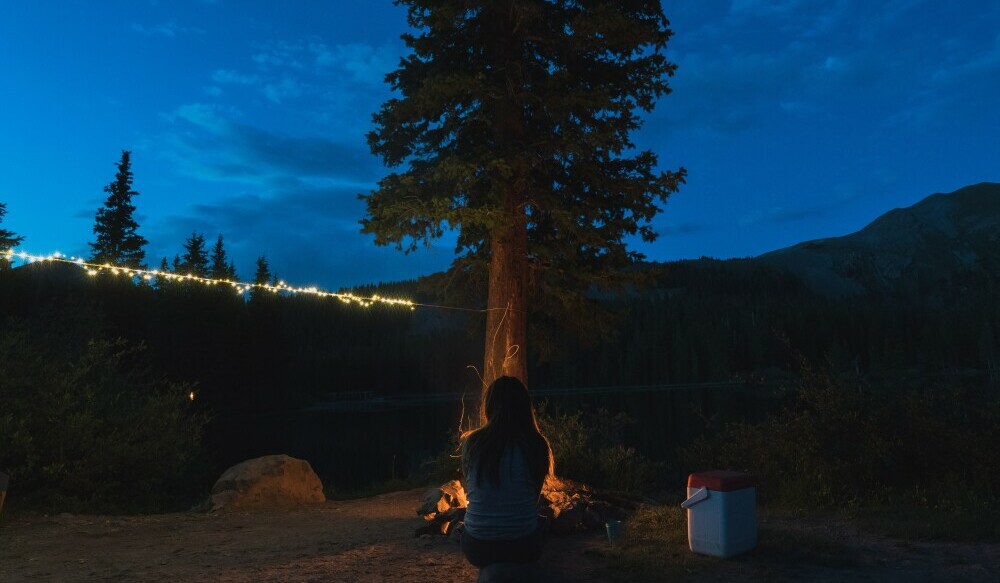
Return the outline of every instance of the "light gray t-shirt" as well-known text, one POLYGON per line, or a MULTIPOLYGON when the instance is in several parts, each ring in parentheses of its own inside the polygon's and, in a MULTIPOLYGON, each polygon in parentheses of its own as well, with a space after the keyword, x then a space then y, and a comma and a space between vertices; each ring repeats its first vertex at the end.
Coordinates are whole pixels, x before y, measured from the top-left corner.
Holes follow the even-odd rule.
MULTIPOLYGON (((520 447, 512 446, 506 449, 500 461, 500 486, 493 485, 485 471, 481 482, 477 480, 475 461, 470 460, 466 469, 465 481, 468 506, 465 516, 465 531, 475 538, 485 540, 510 540, 530 535, 538 526, 537 504, 541 490, 532 479, 524 456, 520 447)), ((463 446, 463 458, 466 453, 463 446)))

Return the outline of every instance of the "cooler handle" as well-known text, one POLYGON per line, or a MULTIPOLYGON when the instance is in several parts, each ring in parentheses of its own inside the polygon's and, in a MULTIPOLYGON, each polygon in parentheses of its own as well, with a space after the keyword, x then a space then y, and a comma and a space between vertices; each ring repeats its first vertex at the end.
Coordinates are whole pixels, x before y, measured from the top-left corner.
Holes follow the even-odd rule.
POLYGON ((688 509, 698 503, 705 500, 709 497, 708 489, 703 487, 696 490, 683 502, 681 504, 681 509, 688 509))

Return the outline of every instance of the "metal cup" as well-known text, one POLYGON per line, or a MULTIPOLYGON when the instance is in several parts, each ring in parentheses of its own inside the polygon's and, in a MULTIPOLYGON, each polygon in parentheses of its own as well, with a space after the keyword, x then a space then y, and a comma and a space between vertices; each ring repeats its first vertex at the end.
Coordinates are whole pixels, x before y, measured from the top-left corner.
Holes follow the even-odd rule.
POLYGON ((622 521, 618 520, 611 520, 606 523, 606 530, 609 541, 613 544, 621 539, 622 531, 622 521))

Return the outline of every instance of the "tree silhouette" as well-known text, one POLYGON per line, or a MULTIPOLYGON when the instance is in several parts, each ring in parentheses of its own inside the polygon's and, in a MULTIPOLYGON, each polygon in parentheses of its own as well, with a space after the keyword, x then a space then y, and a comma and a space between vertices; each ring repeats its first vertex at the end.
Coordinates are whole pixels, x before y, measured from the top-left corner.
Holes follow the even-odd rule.
POLYGON ((221 279, 235 281, 237 278, 234 264, 228 260, 224 245, 223 236, 219 234, 212 253, 211 260, 210 276, 215 279, 221 279))
MULTIPOLYGON (((168 283, 169 281, 165 276, 161 275, 157 275, 155 283, 157 287, 162 289, 164 285, 168 283)), ((170 271, 166 257, 163 257, 160 263, 159 270, 162 274, 170 271)))
MULTIPOLYGON (((271 276, 269 266, 265 256, 261 254, 256 261, 256 269, 254 277, 254 283, 260 285, 267 285, 270 277, 271 276)), ((251 288, 251 299, 261 297, 262 294, 269 293, 257 287, 251 288)))
MULTIPOLYGON (((6 229, 0 228, 0 270, 6 269, 10 268, 10 261, 2 254, 18 245, 24 238, 6 229)), ((3 218, 7 212, 5 203, 0 203, 0 225, 3 221, 3 218)))
POLYGON ((400 0, 408 9, 408 22, 417 31, 401 37, 412 51, 386 79, 399 96, 387 100, 373 117, 375 128, 367 137, 372 151, 395 170, 380 180, 376 190, 362 197, 368 204, 361 231, 374 234, 377 244, 393 244, 409 252, 443 234, 443 225, 458 229, 457 257, 450 272, 489 287, 483 383, 503 373, 526 379, 527 310, 585 331, 587 319, 599 311, 591 293, 595 287, 614 289, 636 278, 636 270, 626 269, 642 256, 626 247, 626 236, 651 241, 657 236, 649 224, 661 203, 683 183, 685 171, 661 172, 654 152, 636 150, 628 135, 643 123, 635 110, 651 111, 658 96, 670 91, 666 80, 676 69, 664 55, 671 32, 658 0, 580 2, 575 0, 541 2, 522 0, 470 4, 456 0, 400 0))
POLYGON ((92 250, 91 261, 135 268, 145 268, 144 264, 146 239, 136 232, 138 225, 133 216, 136 207, 132 203, 132 198, 140 193, 132 189, 133 176, 130 165, 130 151, 122 150, 121 159, 116 165, 118 169, 114 180, 104 187, 104 192, 109 193, 103 207, 97 210, 94 228, 95 241, 89 244, 92 250))
POLYGON ((199 277, 206 277, 208 274, 208 254, 205 245, 205 239, 203 235, 198 233, 194 233, 186 240, 183 246, 185 251, 181 259, 180 268, 184 275, 190 274, 199 277))

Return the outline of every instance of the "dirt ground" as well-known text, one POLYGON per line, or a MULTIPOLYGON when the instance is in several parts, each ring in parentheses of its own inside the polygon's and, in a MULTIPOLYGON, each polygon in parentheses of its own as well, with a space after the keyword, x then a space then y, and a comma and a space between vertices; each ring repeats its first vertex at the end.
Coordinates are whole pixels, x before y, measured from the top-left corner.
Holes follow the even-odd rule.
MULTIPOLYGON (((26 581, 247 582, 428 582, 475 582, 479 570, 464 561, 458 544, 443 537, 414 538, 414 529, 425 522, 415 514, 422 489, 358 500, 334 501, 309 509, 222 513, 184 513, 124 517, 75 515, 21 516, 0 526, 0 581, 7 583, 26 581)), ((600 581, 587 572, 599 569, 599 559, 575 553, 582 560, 565 566, 576 582, 600 581)), ((546 549, 558 556, 573 547, 586 547, 587 540, 599 540, 596 535, 580 535, 555 541, 546 549)))
MULTIPOLYGON (((423 522, 415 513, 421 493, 420 489, 357 500, 333 501, 311 509, 217 514, 189 513, 122 517, 70 515, 21 515, 0 525, 0 582, 9 583, 24 581, 73 582, 77 581, 264 582, 475 582, 478 570, 465 562, 456 543, 442 537, 413 538, 413 530, 423 522)), ((791 570, 775 569, 775 559, 707 562, 688 575, 697 580, 752 580, 769 579, 906 581, 965 580, 997 581, 1000 573, 1000 545, 968 545, 936 543, 905 543, 862 534, 847 524, 776 523, 766 525, 794 538, 800 529, 812 536, 830 536, 848 545, 857 556, 849 564, 823 565, 796 564, 791 570)), ((548 581, 607 582, 612 568, 607 541, 596 532, 549 538, 542 566, 548 581)))
POLYGON ((899 540, 876 535, 861 529, 851 521, 834 519, 786 519, 770 519, 758 526, 758 548, 742 556, 724 560, 700 557, 696 559, 702 563, 689 579, 693 581, 809 581, 813 583, 831 583, 839 581, 893 583, 903 581, 908 583, 935 582, 1000 583, 1000 544, 979 544, 899 540))

